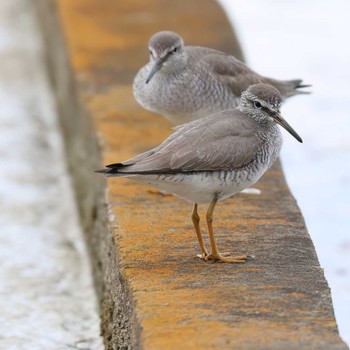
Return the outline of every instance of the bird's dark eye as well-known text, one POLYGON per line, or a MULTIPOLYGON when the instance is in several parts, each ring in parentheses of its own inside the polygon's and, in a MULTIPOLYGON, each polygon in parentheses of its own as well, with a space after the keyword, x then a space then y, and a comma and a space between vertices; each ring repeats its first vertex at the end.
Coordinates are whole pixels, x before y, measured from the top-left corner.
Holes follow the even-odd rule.
POLYGON ((255 108, 256 108, 260 109, 262 106, 260 102, 259 101, 255 101, 254 104, 255 108))
POLYGON ((176 53, 178 49, 176 46, 171 52, 172 53, 176 53))

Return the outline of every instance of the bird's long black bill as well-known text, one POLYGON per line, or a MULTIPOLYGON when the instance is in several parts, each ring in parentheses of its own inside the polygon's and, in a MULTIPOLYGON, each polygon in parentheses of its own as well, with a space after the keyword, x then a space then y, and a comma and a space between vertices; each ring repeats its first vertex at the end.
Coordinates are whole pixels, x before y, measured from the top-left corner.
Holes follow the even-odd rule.
POLYGON ((146 84, 150 83, 149 82, 162 66, 163 62, 163 60, 158 58, 154 62, 154 64, 149 74, 146 79, 146 84))
POLYGON ((276 123, 277 123, 280 125, 292 135, 297 140, 301 143, 304 141, 302 139, 298 134, 289 124, 280 114, 276 113, 273 116, 274 119, 276 123))

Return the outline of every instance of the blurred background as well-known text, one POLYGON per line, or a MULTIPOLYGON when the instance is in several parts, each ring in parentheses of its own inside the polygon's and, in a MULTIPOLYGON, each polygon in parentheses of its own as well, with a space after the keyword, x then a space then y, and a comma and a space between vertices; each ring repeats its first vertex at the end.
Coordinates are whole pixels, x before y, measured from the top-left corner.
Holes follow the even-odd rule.
POLYGON ((25 0, 2 0, 0 4, 0 230, 0 350, 43 349, 102 349, 102 341, 99 335, 99 318, 96 295, 93 286, 89 260, 79 220, 67 167, 64 147, 53 94, 46 69, 44 48, 32 1, 25 0))
POLYGON ((299 144, 285 134, 281 158, 287 181, 301 209, 331 290, 337 323, 341 337, 350 345, 350 111, 348 103, 350 102, 350 48, 349 44, 350 22, 350 2, 346 0, 293 1, 289 2, 274 0, 257 1, 229 0, 220 0, 236 30, 247 64, 260 74, 281 79, 302 78, 305 83, 312 84, 311 95, 299 96, 288 100, 282 109, 282 113, 302 137, 305 143, 299 144))

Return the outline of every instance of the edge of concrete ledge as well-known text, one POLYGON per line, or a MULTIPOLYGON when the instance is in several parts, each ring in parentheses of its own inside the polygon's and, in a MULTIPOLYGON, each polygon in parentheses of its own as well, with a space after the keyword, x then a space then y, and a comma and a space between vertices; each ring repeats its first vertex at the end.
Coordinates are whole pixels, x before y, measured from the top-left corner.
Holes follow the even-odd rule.
POLYGON ((96 289, 100 300, 102 322, 101 327, 107 349, 163 349, 178 348, 185 345, 187 349, 208 348, 230 349, 234 348, 249 349, 263 348, 276 349, 348 349, 338 336, 329 289, 301 214, 286 184, 279 163, 258 183, 264 194, 252 200, 241 194, 221 205, 217 229, 224 232, 234 228, 235 235, 220 234, 221 246, 237 246, 258 256, 258 261, 234 268, 221 264, 205 264, 192 258, 196 244, 189 218, 190 209, 179 200, 150 193, 149 188, 123 180, 107 182, 91 172, 105 162, 110 162, 129 157, 160 142, 169 132, 169 125, 163 120, 139 108, 131 95, 131 82, 136 71, 147 59, 145 45, 151 33, 166 28, 182 32, 189 41, 241 55, 238 43, 222 10, 214 1, 204 0, 198 8, 198 2, 192 0, 180 1, 161 0, 101 3, 97 0, 57 0, 53 2, 37 0, 35 4, 45 33, 48 67, 57 100, 57 106, 66 143, 67 157, 76 192, 82 223, 92 258, 96 289), (267 210, 271 218, 264 217, 267 210))

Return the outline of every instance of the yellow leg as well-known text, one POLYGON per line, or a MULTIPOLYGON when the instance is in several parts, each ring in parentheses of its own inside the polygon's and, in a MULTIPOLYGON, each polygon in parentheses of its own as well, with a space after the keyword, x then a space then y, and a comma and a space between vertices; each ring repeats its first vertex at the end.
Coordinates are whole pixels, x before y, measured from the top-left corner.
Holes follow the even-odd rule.
POLYGON ((232 255, 226 253, 220 254, 217 247, 216 243, 213 229, 212 225, 213 221, 213 214, 218 198, 214 197, 207 211, 206 216, 207 223, 210 239, 212 251, 211 254, 208 255, 205 260, 210 260, 219 261, 227 263, 243 263, 247 261, 250 257, 246 255, 240 256, 230 256, 232 255))
POLYGON ((198 206, 196 202, 193 207, 192 216, 191 216, 193 223, 197 236, 199 244, 201 250, 201 254, 199 254, 196 256, 203 259, 207 259, 206 258, 209 254, 205 247, 200 229, 199 222, 200 222, 200 218, 198 214, 197 208, 198 206))

